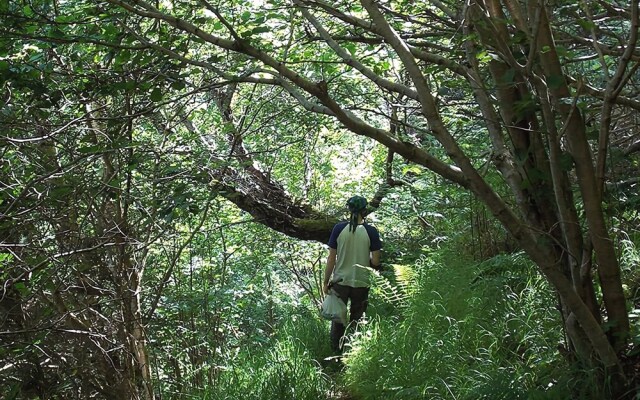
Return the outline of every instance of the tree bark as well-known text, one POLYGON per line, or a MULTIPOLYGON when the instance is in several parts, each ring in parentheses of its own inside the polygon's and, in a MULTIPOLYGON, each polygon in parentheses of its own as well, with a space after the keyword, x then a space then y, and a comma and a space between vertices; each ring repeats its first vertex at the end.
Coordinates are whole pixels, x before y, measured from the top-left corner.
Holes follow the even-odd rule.
POLYGON ((566 121, 565 131, 570 153, 575 163, 577 179, 584 204, 586 217, 598 265, 598 271, 603 294, 604 303, 611 328, 608 333, 612 344, 617 351, 625 347, 628 341, 630 328, 617 256, 605 222, 601 201, 595 176, 595 170, 592 160, 593 159, 586 135, 586 128, 579 109, 563 102, 563 99, 570 99, 571 95, 565 80, 558 58, 545 7, 540 4, 540 25, 538 45, 542 69, 547 77, 554 77, 561 83, 548 86, 554 104, 566 121))

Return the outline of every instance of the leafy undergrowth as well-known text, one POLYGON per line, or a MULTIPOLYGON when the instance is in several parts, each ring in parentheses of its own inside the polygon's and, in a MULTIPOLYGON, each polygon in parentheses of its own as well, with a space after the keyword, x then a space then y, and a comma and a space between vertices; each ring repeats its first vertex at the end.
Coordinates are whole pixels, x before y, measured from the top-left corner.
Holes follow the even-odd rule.
POLYGON ((326 360, 331 354, 328 344, 328 324, 311 311, 297 309, 270 343, 256 349, 242 349, 227 365, 211 387, 197 398, 262 400, 289 399, 365 400, 382 399, 524 399, 598 398, 599 394, 589 384, 588 371, 571 372, 557 350, 563 339, 555 296, 524 255, 499 256, 479 264, 463 260, 458 256, 441 253, 419 259, 411 266, 394 265, 394 273, 377 277, 371 297, 368 320, 353 332, 342 361, 326 360))
POLYGON ((378 284, 372 300, 374 311, 382 309, 388 312, 375 315, 367 326, 356 334, 345 360, 346 367, 342 381, 356 399, 546 399, 569 398, 574 388, 562 378, 570 376, 561 370, 567 366, 559 357, 557 347, 562 341, 559 318, 553 294, 523 255, 499 256, 480 264, 466 262, 456 255, 443 253, 418 260, 412 268, 413 274, 399 274, 396 266, 396 284, 378 284), (389 309, 397 311, 388 315, 389 309))
POLYGON ((329 398, 338 398, 340 392, 334 381, 324 370, 320 361, 330 355, 330 349, 323 337, 325 328, 323 322, 310 314, 303 318, 299 315, 288 322, 271 343, 265 346, 241 350, 227 365, 211 387, 207 388, 199 398, 222 400, 274 400, 278 399, 289 400, 315 400, 329 398))

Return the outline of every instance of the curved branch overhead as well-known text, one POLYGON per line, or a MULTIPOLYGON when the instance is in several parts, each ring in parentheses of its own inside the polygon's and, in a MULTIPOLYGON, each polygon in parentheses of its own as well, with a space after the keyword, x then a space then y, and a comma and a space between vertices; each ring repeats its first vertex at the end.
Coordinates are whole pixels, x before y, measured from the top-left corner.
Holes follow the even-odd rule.
POLYGON ((327 243, 333 227, 338 220, 338 218, 315 211, 309 206, 295 203, 282 188, 275 185, 271 182, 254 177, 249 177, 239 172, 229 168, 222 169, 210 172, 216 182, 217 193, 249 214, 258 222, 274 230, 294 238, 317 241, 323 243, 327 243))
MULTIPOLYGON (((215 91, 212 95, 226 126, 228 143, 231 150, 230 155, 238 159, 242 168, 227 165, 210 171, 217 193, 248 213, 258 222, 288 236, 304 240, 312 240, 324 243, 328 241, 332 228, 339 220, 337 216, 324 214, 313 209, 311 205, 303 204, 294 200, 281 184, 274 182, 271 176, 260 169, 257 163, 245 147, 242 133, 239 131, 236 121, 240 119, 235 116, 232 107, 234 94, 236 96, 237 84, 230 84, 225 88, 215 91)), ((387 179, 375 195, 371 202, 373 208, 378 208, 390 187, 399 185, 391 178, 392 151, 387 161, 387 179)), ((185 125, 192 131, 196 131, 188 120, 185 125)))

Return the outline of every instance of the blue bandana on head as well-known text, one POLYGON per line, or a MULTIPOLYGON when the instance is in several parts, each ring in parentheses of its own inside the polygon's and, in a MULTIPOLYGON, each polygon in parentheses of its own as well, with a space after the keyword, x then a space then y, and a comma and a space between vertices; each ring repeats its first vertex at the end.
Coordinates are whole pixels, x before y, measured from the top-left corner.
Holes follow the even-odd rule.
POLYGON ((351 214, 349 224, 349 229, 351 232, 355 232, 358 222, 360 217, 366 209, 367 205, 367 201, 364 197, 360 196, 352 196, 347 202, 347 206, 351 214))

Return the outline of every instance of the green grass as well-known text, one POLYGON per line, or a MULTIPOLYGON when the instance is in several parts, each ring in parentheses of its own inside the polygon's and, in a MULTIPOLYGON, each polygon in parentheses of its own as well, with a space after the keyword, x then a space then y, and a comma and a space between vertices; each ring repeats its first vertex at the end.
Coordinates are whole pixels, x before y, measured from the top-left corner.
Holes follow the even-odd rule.
POLYGON ((554 308, 554 295, 523 255, 501 256, 480 264, 475 264, 456 255, 443 253, 418 260, 414 266, 415 291, 394 285, 406 298, 401 303, 390 294, 387 286, 381 285, 373 291, 372 302, 379 301, 387 304, 377 305, 376 310, 388 310, 391 303, 408 304, 386 318, 380 312, 356 337, 348 354, 343 382, 357 398, 366 399, 551 399, 569 393, 556 380, 563 363, 558 358, 556 346, 562 340, 558 313, 554 308))
POLYGON ((312 315, 295 315, 284 325, 273 342, 261 348, 244 350, 227 363, 226 369, 218 376, 212 387, 207 387, 200 398, 220 400, 314 400, 326 398, 333 389, 334 383, 323 371, 320 360, 330 354, 329 340, 321 340, 323 334, 327 335, 324 322, 312 315))

